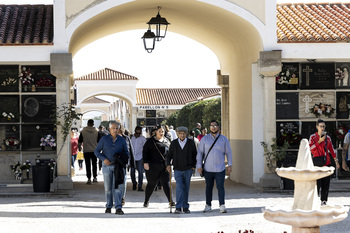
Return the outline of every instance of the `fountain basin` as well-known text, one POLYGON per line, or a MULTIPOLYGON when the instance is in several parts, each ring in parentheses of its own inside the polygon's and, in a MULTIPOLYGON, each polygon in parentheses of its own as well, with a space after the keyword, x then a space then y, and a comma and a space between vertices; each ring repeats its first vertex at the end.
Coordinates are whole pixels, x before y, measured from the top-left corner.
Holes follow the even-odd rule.
POLYGON ((264 214, 264 218, 271 221, 283 224, 292 225, 293 227, 306 228, 316 227, 318 226, 325 225, 340 221, 344 219, 348 216, 349 207, 339 206, 334 206, 329 205, 325 206, 321 206, 320 209, 312 210, 303 210, 297 209, 293 210, 292 207, 266 207, 261 209, 264 214))
POLYGON ((277 167, 276 172, 279 176, 294 180, 305 181, 310 181, 319 179, 330 175, 334 172, 335 168, 326 166, 324 167, 318 167, 314 167, 309 169, 299 169, 294 167, 282 168, 278 168, 277 167))

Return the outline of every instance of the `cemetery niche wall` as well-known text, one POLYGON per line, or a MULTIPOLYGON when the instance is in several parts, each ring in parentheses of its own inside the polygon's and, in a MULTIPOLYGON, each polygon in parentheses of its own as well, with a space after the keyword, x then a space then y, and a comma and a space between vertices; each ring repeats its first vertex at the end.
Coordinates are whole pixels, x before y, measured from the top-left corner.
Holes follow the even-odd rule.
MULTIPOLYGON (((332 62, 322 63, 295 63, 283 63, 281 72, 276 77, 276 135, 277 143, 282 145, 285 140, 290 144, 286 158, 278 164, 281 166, 295 166, 296 161, 295 156, 302 138, 309 139, 310 135, 316 132, 316 121, 320 118, 326 122, 326 128, 327 134, 331 137, 333 146, 337 154, 338 159, 341 165, 342 150, 344 138, 350 127, 350 90, 349 75, 350 63, 336 63, 332 62)), ((335 176, 339 178, 345 178, 350 177, 350 173, 340 169, 336 171, 335 176)))
POLYGON ((0 68, 0 132, 0 158, 2 170, 0 173, 0 180, 6 181, 16 179, 10 167, 18 162, 22 164, 28 161, 34 166, 36 159, 56 159, 56 129, 53 119, 50 117, 56 109, 56 78, 50 74, 50 65, 1 65, 0 68))

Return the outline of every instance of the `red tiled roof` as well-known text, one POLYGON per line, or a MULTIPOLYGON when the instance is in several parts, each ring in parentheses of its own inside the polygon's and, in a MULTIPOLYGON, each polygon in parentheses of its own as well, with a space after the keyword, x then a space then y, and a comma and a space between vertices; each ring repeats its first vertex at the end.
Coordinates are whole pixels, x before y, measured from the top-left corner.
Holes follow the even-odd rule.
POLYGON ((199 99, 197 98, 203 98, 210 97, 216 94, 220 94, 221 88, 160 88, 156 89, 148 88, 138 88, 136 91, 136 97, 137 105, 184 105, 189 102, 194 101, 199 99))
POLYGON ((304 43, 309 42, 313 43, 322 42, 350 42, 350 4, 344 4, 338 3, 334 4, 322 3, 318 4, 314 3, 308 4, 277 4, 277 39, 279 43, 293 43, 300 42, 304 43))
POLYGON ((82 102, 84 104, 96 104, 111 103, 109 102, 96 97, 92 97, 88 99, 87 99, 82 102))
POLYGON ((76 82, 78 80, 139 80, 136 77, 119 72, 108 68, 105 68, 96 72, 92 73, 82 76, 75 78, 76 82))
POLYGON ((53 45, 53 5, 0 5, 0 45, 8 46, 9 45, 53 45))

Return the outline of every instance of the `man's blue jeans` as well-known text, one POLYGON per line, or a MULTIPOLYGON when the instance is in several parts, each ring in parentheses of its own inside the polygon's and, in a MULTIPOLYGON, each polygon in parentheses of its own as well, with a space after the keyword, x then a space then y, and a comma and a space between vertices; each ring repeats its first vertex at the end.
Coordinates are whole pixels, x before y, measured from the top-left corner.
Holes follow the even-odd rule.
POLYGON ((219 205, 224 205, 225 203, 225 191, 224 187, 225 175, 225 170, 221 171, 223 172, 209 172, 205 171, 204 174, 205 179, 206 183, 206 204, 210 206, 211 206, 212 197, 214 182, 215 179, 217 189, 218 191, 219 205))
MULTIPOLYGON (((138 188, 142 189, 143 179, 143 175, 144 171, 143 160, 141 159, 142 160, 135 161, 136 169, 138 172, 138 188)), ((135 168, 131 168, 130 173, 131 179, 133 184, 137 184, 136 183, 135 168)))
POLYGON ((122 199, 123 189, 123 184, 119 184, 117 189, 115 189, 115 179, 114 170, 115 166, 111 165, 107 166, 103 163, 102 170, 104 181, 104 185, 105 195, 107 203, 106 204, 106 208, 113 208, 113 200, 114 198, 115 205, 114 205, 116 209, 122 208, 122 202, 121 204, 122 199))
POLYGON ((192 173, 192 169, 191 169, 183 171, 175 170, 174 169, 174 173, 176 182, 176 208, 189 208, 188 198, 189 194, 190 184, 192 173))

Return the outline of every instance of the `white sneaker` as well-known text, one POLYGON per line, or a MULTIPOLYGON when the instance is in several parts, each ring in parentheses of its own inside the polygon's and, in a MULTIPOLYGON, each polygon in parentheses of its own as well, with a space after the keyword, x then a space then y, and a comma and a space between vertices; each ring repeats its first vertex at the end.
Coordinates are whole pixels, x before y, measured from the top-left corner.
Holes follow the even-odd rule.
POLYGON ((323 206, 327 205, 327 202, 326 201, 322 201, 321 204, 321 206, 323 206))
POLYGON ((220 205, 220 212, 223 213, 227 213, 227 211, 225 207, 225 205, 220 205))
POLYGON ((211 211, 211 206, 210 206, 206 204, 205 209, 204 208, 203 213, 211 211))

